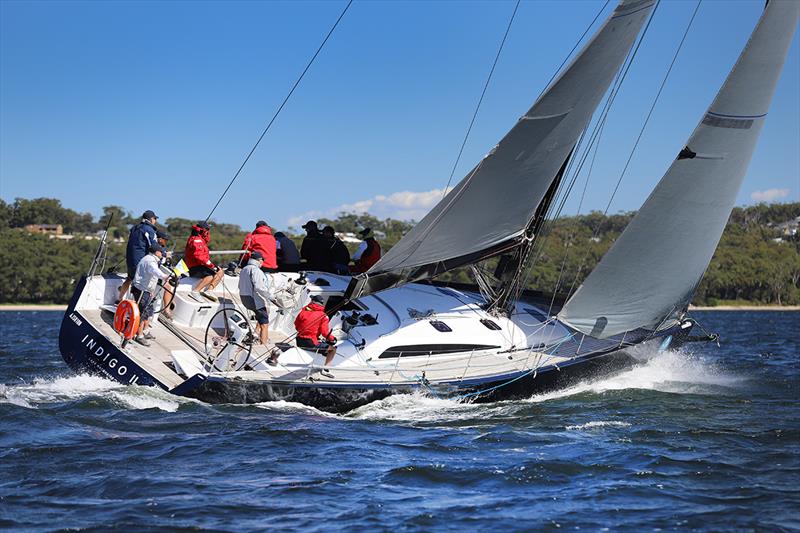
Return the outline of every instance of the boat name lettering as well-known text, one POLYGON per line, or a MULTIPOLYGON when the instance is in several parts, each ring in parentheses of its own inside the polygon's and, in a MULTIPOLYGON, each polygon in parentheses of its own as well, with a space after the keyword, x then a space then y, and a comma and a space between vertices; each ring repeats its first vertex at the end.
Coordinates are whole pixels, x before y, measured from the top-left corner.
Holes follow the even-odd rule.
MULTIPOLYGON (((107 352, 103 347, 98 345, 98 341, 93 338, 91 339, 88 334, 83 337, 82 342, 97 359, 107 367, 107 371, 113 371, 117 376, 121 377, 127 375, 127 366, 119 364, 119 359, 112 357, 113 353, 111 351, 107 352)), ((136 384, 139 376, 133 374, 129 380, 129 384, 136 384)))

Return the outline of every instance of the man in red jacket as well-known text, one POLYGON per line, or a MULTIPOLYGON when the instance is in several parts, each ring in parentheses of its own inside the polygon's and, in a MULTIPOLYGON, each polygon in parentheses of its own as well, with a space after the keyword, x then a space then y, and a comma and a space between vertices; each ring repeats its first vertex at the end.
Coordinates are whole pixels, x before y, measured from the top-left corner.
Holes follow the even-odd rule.
POLYGON ((296 345, 300 348, 317 353, 326 354, 325 366, 330 366, 336 352, 335 344, 336 340, 331 333, 329 321, 324 309, 322 296, 315 295, 311 297, 311 301, 309 305, 303 307, 294 322, 297 332, 296 345))
POLYGON ((262 220, 257 222, 256 226, 254 231, 247 235, 244 241, 242 248, 245 252, 242 257, 240 264, 246 266, 251 252, 256 251, 260 252, 263 258, 261 270, 265 272, 277 272, 277 258, 276 241, 272 233, 270 228, 265 221, 262 220))
POLYGON ((222 270, 211 261, 208 245, 210 241, 210 227, 207 222, 199 222, 192 227, 191 234, 187 242, 183 259, 189 269, 189 276, 197 278, 201 278, 200 282, 196 285, 190 296, 197 301, 202 301, 201 295, 215 302, 217 298, 207 292, 214 289, 221 281, 224 274, 222 270))

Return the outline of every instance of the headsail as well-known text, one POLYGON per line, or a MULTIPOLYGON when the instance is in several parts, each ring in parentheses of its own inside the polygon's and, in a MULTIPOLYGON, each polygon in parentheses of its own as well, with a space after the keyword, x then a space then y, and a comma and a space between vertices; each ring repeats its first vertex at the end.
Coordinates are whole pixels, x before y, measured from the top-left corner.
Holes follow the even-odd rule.
POLYGON ((484 259, 512 249, 523 242, 523 234, 554 179, 572 150, 633 44, 643 24, 652 10, 655 0, 622 0, 605 23, 558 78, 492 151, 368 272, 353 279, 348 290, 348 297, 357 297, 405 283, 429 278, 448 270, 484 259))
POLYGON ((642 207, 615 243, 563 308, 558 317, 561 321, 590 336, 603 338, 641 327, 651 328, 666 327, 685 311, 713 255, 733 206, 767 113, 800 13, 800 1, 771 0, 740 57, 709 109, 683 149, 642 207))

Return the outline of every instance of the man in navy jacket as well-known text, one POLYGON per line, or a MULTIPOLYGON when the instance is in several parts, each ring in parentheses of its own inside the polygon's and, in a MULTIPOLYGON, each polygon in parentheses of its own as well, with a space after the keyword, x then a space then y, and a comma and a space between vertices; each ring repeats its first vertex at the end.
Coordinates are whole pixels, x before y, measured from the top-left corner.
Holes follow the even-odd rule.
POLYGON ((122 299, 130 286, 139 263, 147 254, 150 247, 157 244, 157 237, 155 225, 157 218, 158 218, 152 210, 148 210, 143 213, 141 222, 135 225, 131 228, 126 250, 126 255, 127 277, 120 289, 120 299, 122 299))

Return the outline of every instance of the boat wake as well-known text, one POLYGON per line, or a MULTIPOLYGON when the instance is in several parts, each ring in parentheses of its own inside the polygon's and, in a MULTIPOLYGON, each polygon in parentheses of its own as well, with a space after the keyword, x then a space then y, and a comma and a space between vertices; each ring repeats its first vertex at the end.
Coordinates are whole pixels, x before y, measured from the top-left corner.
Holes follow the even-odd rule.
MULTIPOLYGON (((345 417, 366 420, 379 420, 417 422, 445 422, 480 417, 491 417, 495 419, 506 416, 511 416, 524 404, 549 402, 584 394, 600 394, 612 391, 637 389, 676 394, 717 394, 721 390, 732 388, 743 382, 744 378, 726 373, 711 361, 699 355, 683 350, 656 353, 654 349, 649 352, 641 351, 635 355, 642 362, 633 368, 618 374, 597 379, 590 379, 566 388, 533 396, 525 400, 505 401, 488 404, 471 403, 431 397, 422 393, 394 395, 351 411, 345 417)), ((567 429, 590 429, 595 426, 572 426, 567 429)), ((596 426, 599 422, 590 422, 596 426)), ((619 424, 613 421, 610 425, 619 424)))
POLYGON ((189 399, 175 396, 154 387, 144 387, 123 385, 100 377, 86 374, 35 380, 32 383, 23 383, 16 385, 0 385, 0 403, 8 403, 31 409, 36 409, 60 403, 94 399, 104 400, 126 409, 157 409, 174 413, 182 403, 194 401, 189 399))
POLYGON ((537 403, 550 401, 586 393, 599 394, 612 391, 636 389, 678 394, 717 394, 721 389, 732 388, 743 382, 744 378, 727 373, 717 365, 700 355, 684 350, 658 352, 641 352, 635 354, 640 363, 629 370, 610 376, 582 382, 570 387, 542 394, 535 395, 525 401, 537 403))

